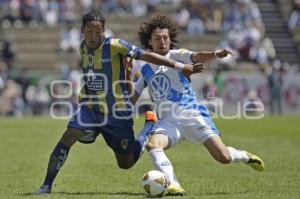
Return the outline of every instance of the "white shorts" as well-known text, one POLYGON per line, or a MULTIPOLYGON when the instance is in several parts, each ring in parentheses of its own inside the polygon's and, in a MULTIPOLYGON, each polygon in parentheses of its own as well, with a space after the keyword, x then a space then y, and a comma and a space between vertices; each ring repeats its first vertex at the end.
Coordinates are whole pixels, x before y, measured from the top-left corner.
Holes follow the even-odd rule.
POLYGON ((209 138, 213 136, 219 136, 220 134, 219 132, 209 115, 201 115, 201 112, 194 110, 187 110, 180 112, 175 118, 174 116, 166 118, 161 119, 157 121, 154 127, 154 134, 163 134, 169 137, 171 141, 171 145, 175 145, 185 139, 193 143, 203 143, 209 138))

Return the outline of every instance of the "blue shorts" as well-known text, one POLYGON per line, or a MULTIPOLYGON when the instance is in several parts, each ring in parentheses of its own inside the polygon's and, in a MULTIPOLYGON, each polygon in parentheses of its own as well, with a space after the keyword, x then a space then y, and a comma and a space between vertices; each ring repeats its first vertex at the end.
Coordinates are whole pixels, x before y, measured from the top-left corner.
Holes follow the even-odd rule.
POLYGON ((77 111, 70 120, 67 126, 69 128, 76 128, 88 133, 88 134, 79 140, 80 142, 85 143, 90 143, 94 142, 97 136, 101 133, 106 143, 115 153, 125 155, 133 153, 134 150, 135 140, 133 128, 133 119, 117 119, 111 114, 96 113, 91 109, 84 105, 77 110, 77 111))

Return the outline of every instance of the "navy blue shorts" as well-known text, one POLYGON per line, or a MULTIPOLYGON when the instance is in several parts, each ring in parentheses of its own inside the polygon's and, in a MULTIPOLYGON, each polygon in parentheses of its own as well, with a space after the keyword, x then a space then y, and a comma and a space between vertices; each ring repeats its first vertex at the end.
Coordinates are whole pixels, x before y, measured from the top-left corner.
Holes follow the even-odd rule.
POLYGON ((88 133, 88 134, 79 140, 84 143, 90 143, 94 142, 97 136, 101 133, 106 143, 115 153, 125 155, 133 153, 134 150, 135 140, 133 128, 133 119, 119 119, 115 118, 112 114, 108 114, 96 113, 91 109, 84 105, 80 107, 70 120, 67 126, 69 128, 76 128, 88 133))

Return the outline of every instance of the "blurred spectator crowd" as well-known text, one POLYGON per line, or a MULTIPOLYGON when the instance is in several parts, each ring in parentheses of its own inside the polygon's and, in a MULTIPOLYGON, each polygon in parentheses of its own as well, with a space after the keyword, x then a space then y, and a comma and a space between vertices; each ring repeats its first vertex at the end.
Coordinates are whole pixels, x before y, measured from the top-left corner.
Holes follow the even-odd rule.
POLYGON ((113 13, 119 15, 130 14, 136 16, 141 16, 145 15, 150 12, 155 10, 157 6, 161 3, 173 5, 179 5, 182 0, 81 0, 77 1, 69 0, 0 0, 0 20, 7 25, 16 23, 19 27, 22 23, 34 25, 44 23, 47 25, 52 26, 59 24, 64 24, 76 20, 79 16, 78 15, 78 11, 85 12, 91 9, 100 10, 107 14, 113 13))
POLYGON ((58 24, 63 24, 69 21, 74 20, 75 15, 72 8, 73 8, 75 2, 71 0, 0 0, 0 14, 2 22, 5 26, 10 26, 8 25, 13 24, 16 26, 22 26, 23 23, 28 25, 35 26, 39 24, 46 24, 49 26, 54 26, 58 24))
POLYGON ((297 28, 300 29, 300 0, 294 0, 293 2, 293 6, 289 19, 288 23, 290 30, 293 30, 297 28))
POLYGON ((0 61, 0 115, 22 117, 25 115, 40 115, 49 114, 50 108, 51 108, 54 116, 58 117, 62 115, 70 115, 76 110, 76 106, 78 91, 79 70, 71 70, 65 65, 61 67, 61 74, 52 79, 47 76, 44 76, 40 78, 33 78, 26 69, 18 70, 12 76, 12 71, 10 71, 7 65, 4 61, 0 61), (60 79, 60 80, 57 84, 53 84, 53 80, 60 79), (60 100, 64 103, 59 103, 52 107, 51 104, 59 102, 60 100), (63 99, 60 99, 60 96, 67 96, 63 99), (65 101, 69 101, 69 104, 65 105, 65 101))
MULTIPOLYGON (((71 52, 77 51, 81 38, 79 29, 74 27, 74 23, 78 23, 79 14, 91 9, 102 10, 105 14, 122 15, 133 15, 137 17, 152 13, 162 5, 166 5, 170 9, 174 10, 174 16, 180 29, 190 36, 200 36, 204 34, 222 33, 224 37, 219 47, 236 49, 239 53, 239 60, 253 61, 261 65, 266 65, 269 59, 273 59, 276 55, 273 43, 270 39, 265 37, 264 28, 259 10, 255 2, 251 0, 171 0, 80 0, 78 4, 71 0, 0 0, 0 9, 2 25, 9 26, 12 24, 17 27, 25 24, 34 27, 40 24, 45 24, 49 26, 54 26, 59 24, 61 28, 60 37, 60 49, 64 51, 71 52)), ((291 14, 290 27, 297 23, 298 15, 296 10, 291 14)), ((235 67, 235 60, 224 60, 224 65, 229 68, 235 67)), ((108 36, 114 34, 108 29, 108 36)))
MULTIPOLYGON (((80 18, 80 14, 91 9, 100 10, 106 14, 142 16, 146 15, 155 11, 162 5, 166 5, 175 12, 174 14, 179 27, 191 35, 200 35, 206 33, 222 32, 226 33, 231 30, 235 29, 247 28, 251 30, 254 26, 262 35, 263 29, 260 13, 256 4, 253 0, 81 0, 77 1, 69 0, 0 0, 0 20, 4 25, 13 24, 19 25, 24 23, 34 25, 41 24, 45 24, 49 26, 54 26, 60 24, 67 24, 75 21, 80 18)), ((293 7, 288 21, 290 29, 300 26, 300 0, 293 0, 293 7)))
POLYGON ((56 116, 67 114, 71 114, 76 109, 75 105, 77 100, 76 97, 78 93, 78 88, 79 70, 72 70, 66 65, 61 65, 60 68, 61 74, 51 79, 48 75, 35 78, 30 72, 25 69, 19 69, 14 67, 15 63, 16 53, 13 46, 9 40, 5 40, 0 43, 0 96, 0 115, 22 117, 25 115, 39 115, 48 114, 52 103, 59 100, 55 97, 60 95, 63 96, 70 92, 71 94, 66 101, 70 101, 70 106, 64 106, 59 104, 52 108, 56 116), (56 79, 65 80, 71 84, 55 84, 51 89, 51 82, 56 79))

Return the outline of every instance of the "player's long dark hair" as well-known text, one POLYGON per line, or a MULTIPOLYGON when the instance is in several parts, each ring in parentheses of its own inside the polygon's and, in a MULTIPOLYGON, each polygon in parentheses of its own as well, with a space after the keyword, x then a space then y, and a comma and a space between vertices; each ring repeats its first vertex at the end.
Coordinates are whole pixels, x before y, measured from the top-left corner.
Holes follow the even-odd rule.
POLYGON ((141 26, 138 33, 140 42, 141 42, 141 46, 146 49, 152 49, 151 44, 150 46, 149 41, 154 30, 158 29, 156 28, 164 29, 168 29, 171 42, 170 45, 170 49, 172 49, 177 46, 178 42, 176 38, 177 36, 177 27, 176 22, 169 17, 160 15, 157 15, 148 22, 144 22, 143 26, 141 26))

